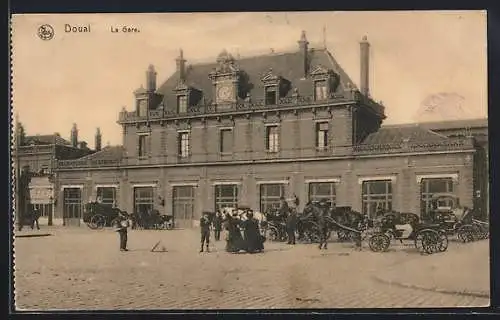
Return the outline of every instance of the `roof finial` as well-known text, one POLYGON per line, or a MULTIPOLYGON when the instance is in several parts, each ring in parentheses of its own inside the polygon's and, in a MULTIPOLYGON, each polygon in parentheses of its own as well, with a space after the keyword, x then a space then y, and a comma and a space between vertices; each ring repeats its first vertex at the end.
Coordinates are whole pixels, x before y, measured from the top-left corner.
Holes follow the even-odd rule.
POLYGON ((301 35, 300 41, 303 42, 307 42, 306 34, 305 30, 302 30, 301 35))

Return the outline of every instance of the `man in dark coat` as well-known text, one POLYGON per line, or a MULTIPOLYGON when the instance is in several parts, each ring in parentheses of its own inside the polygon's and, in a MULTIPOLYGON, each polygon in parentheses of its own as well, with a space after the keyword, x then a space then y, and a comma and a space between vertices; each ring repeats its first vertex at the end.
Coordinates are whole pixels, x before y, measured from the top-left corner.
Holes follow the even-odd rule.
POLYGON ((122 213, 119 213, 120 220, 121 220, 117 230, 115 230, 119 233, 120 241, 120 251, 128 251, 127 247, 128 235, 128 228, 129 224, 127 216, 126 218, 122 213))
POLYGON ((288 244, 295 244, 295 229, 296 231, 298 221, 297 216, 295 210, 292 210, 288 216, 286 222, 286 226, 288 238, 288 244))
POLYGON ((213 221, 214 231, 214 236, 216 241, 219 241, 220 239, 220 235, 222 227, 222 215, 220 211, 218 210, 216 213, 216 214, 213 221))
POLYGON ((201 245, 200 252, 203 252, 204 245, 206 244, 206 251, 209 252, 209 248, 210 228, 210 221, 207 213, 204 213, 200 220, 201 240, 201 245))
POLYGON ((288 216, 289 211, 289 207, 284 197, 282 195, 280 198, 280 204, 279 211, 278 213, 281 218, 284 219, 288 216))
POLYGON ((325 218, 328 213, 328 207, 326 201, 324 199, 320 201, 319 206, 319 210, 317 220, 319 226, 320 240, 319 249, 325 248, 323 249, 327 250, 327 246, 328 224, 325 218))

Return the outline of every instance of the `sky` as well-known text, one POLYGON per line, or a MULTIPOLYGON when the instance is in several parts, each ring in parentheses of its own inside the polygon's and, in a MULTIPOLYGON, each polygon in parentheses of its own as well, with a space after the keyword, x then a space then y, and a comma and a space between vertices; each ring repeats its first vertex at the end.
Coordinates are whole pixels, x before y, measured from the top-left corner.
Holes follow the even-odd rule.
POLYGON ((12 93, 13 109, 29 135, 59 133, 65 138, 69 138, 73 123, 77 123, 80 140, 85 140, 93 147, 96 128, 100 127, 103 137, 103 144, 122 144, 121 126, 116 123, 120 110, 125 106, 129 112, 134 104, 134 90, 145 84, 145 72, 149 64, 153 64, 158 72, 157 86, 161 85, 175 70, 175 59, 182 47, 187 64, 215 61, 216 57, 223 49, 242 57, 275 52, 297 50, 301 31, 305 31, 311 47, 327 47, 355 83, 359 85, 359 42, 365 34, 371 44, 370 59, 370 91, 373 98, 385 105, 387 118, 385 124, 407 123, 421 121, 426 101, 433 101, 449 111, 425 116, 433 120, 460 119, 487 117, 487 54, 486 13, 482 11, 332 12, 229 13, 139 14, 80 14, 14 15, 12 19, 12 93), (41 40, 37 34, 38 26, 49 23, 56 32, 52 40, 41 40), (90 25, 91 33, 65 33, 65 24, 85 26, 90 25), (141 31, 137 33, 111 33, 111 27, 134 26, 141 31))

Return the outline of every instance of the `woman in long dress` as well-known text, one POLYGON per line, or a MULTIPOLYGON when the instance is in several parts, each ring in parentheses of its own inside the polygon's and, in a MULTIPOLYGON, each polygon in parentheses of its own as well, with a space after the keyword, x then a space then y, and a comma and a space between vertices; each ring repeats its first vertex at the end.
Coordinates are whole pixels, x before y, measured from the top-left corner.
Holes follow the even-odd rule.
POLYGON ((243 222, 244 232, 245 246, 245 250, 250 253, 259 252, 264 249, 263 244, 263 240, 259 228, 259 222, 253 218, 253 212, 248 210, 247 215, 247 220, 243 222))
POLYGON ((226 227, 228 231, 228 236, 226 244, 226 251, 235 253, 240 251, 243 247, 243 240, 240 229, 240 220, 237 215, 237 213, 233 213, 232 216, 227 216, 227 222, 226 227))

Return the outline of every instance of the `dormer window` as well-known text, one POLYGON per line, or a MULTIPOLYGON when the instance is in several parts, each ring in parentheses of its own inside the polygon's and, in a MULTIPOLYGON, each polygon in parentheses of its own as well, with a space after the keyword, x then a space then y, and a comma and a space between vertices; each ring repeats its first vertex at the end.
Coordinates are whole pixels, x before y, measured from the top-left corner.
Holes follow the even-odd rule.
POLYGON ((277 87, 273 86, 269 86, 265 88, 265 104, 268 105, 276 105, 277 103, 277 87))
POLYGON ((186 113, 187 111, 187 96, 185 95, 179 95, 177 98, 177 109, 178 113, 186 113))
POLYGON ((329 91, 328 84, 327 80, 320 80, 315 82, 315 91, 314 89, 315 96, 315 100, 318 101, 327 100, 329 95, 329 91))
POLYGON ((280 76, 273 73, 271 68, 261 79, 264 85, 265 89, 265 105, 276 105, 281 97, 284 97, 291 88, 291 83, 287 80, 280 76))
POLYGON ((311 76, 314 82, 314 101, 321 101, 328 100, 333 92, 334 93, 339 83, 338 75, 333 72, 333 71, 322 66, 317 66, 311 74, 311 76))

